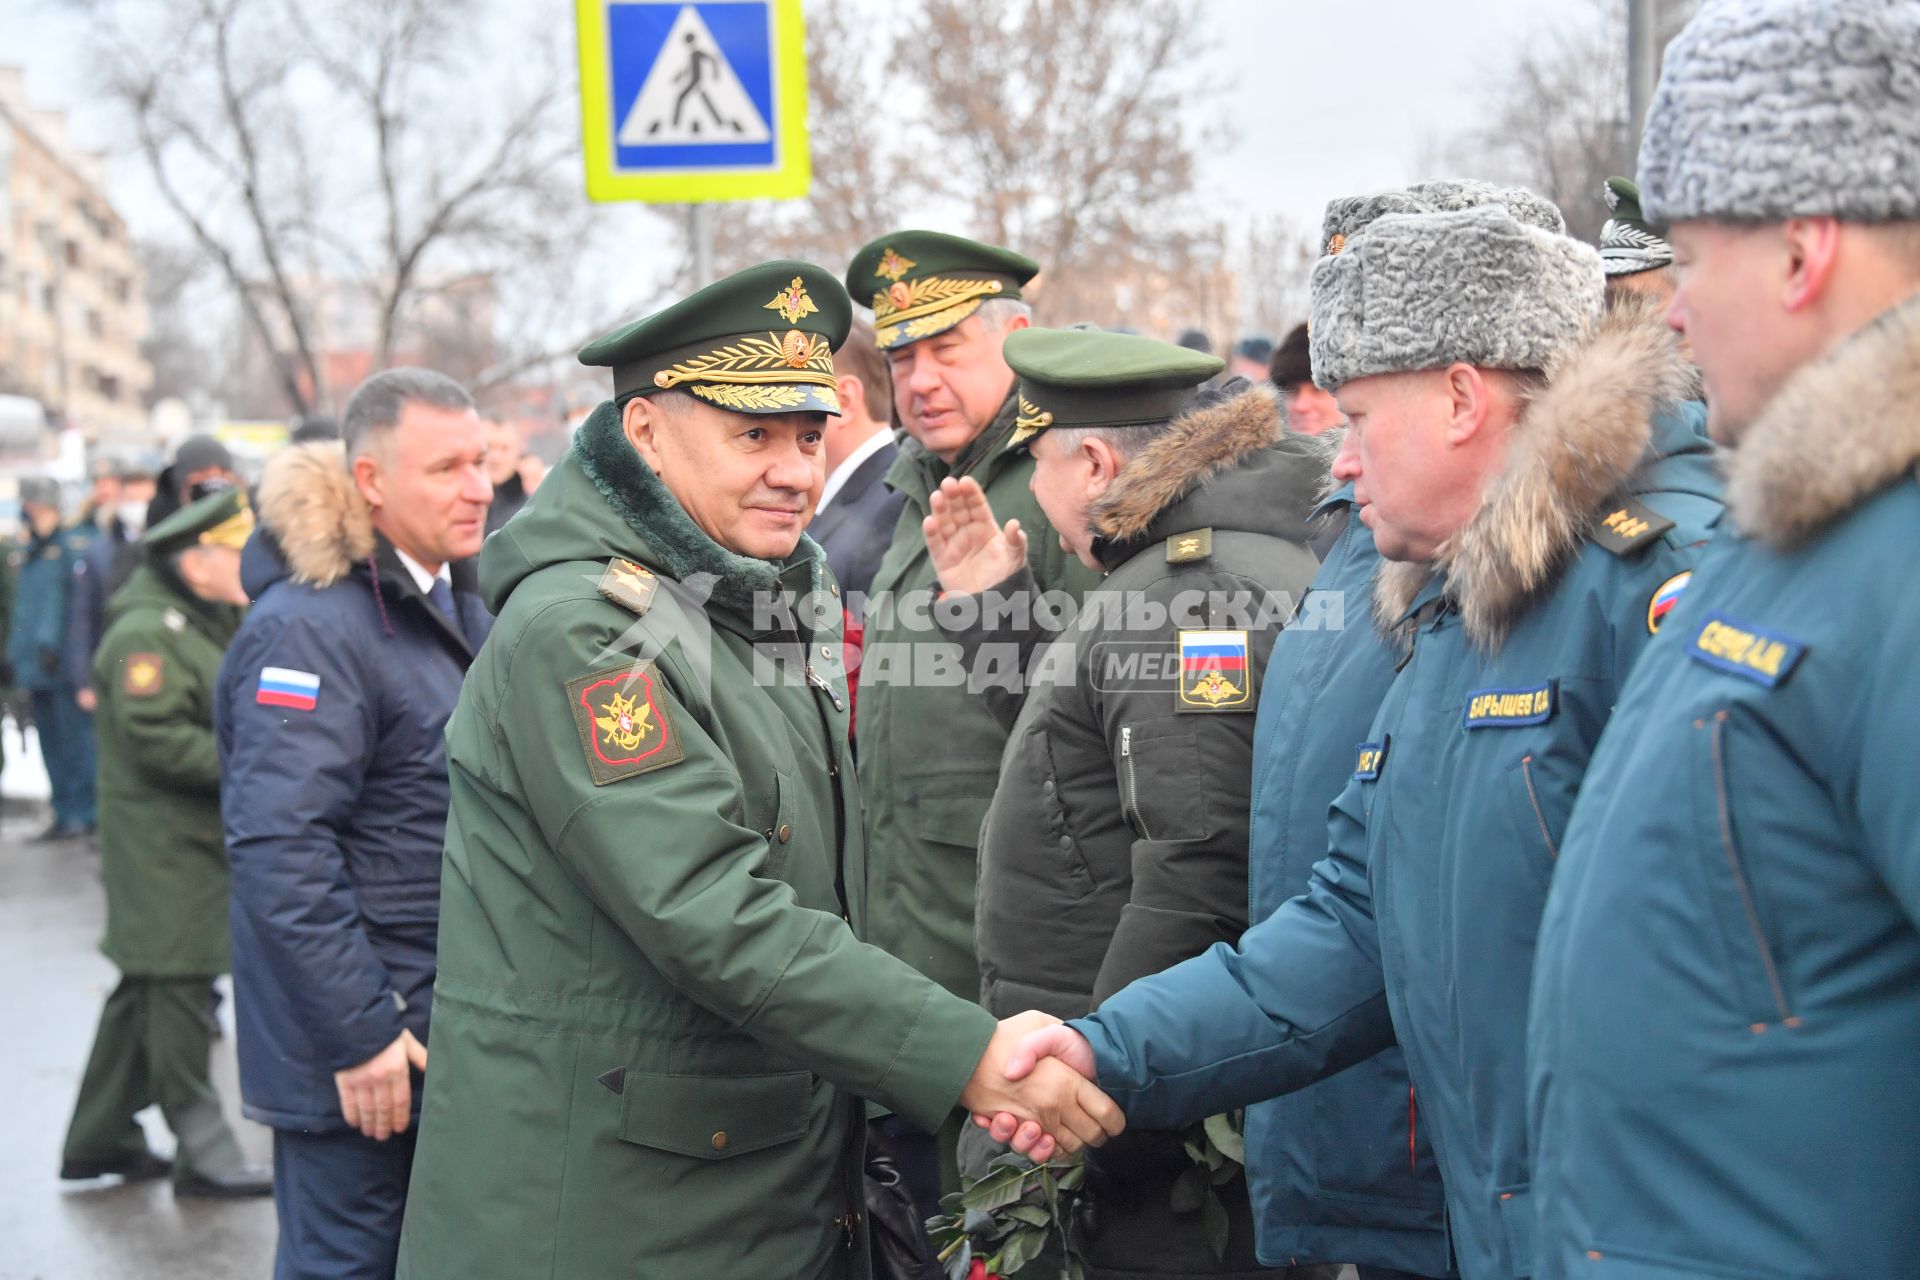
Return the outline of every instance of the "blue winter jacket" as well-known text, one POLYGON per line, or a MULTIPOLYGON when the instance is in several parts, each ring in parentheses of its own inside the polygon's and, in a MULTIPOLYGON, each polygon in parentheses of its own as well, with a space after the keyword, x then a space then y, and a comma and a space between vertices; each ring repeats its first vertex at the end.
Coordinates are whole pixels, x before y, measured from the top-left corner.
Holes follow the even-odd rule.
POLYGON ((90 532, 62 528, 45 537, 31 535, 18 557, 7 656, 14 671, 15 686, 26 691, 71 690, 63 660, 74 564, 91 540, 90 532))
POLYGON ((1646 352, 1671 350, 1616 318, 1534 400, 1518 425, 1508 463, 1439 574, 1415 564, 1384 564, 1377 578, 1377 608, 1406 654, 1331 815, 1328 851, 1306 891, 1244 935, 1237 951, 1223 947, 1122 992, 1078 1025, 1094 1045, 1100 1083, 1139 1125, 1177 1124, 1180 1081, 1192 1071, 1212 1076, 1215 1103, 1250 1103, 1338 1071, 1399 1039, 1446 1186, 1447 1222, 1456 1265, 1466 1280, 1513 1280, 1533 1274, 1523 1053, 1534 937, 1566 816, 1616 694, 1720 515, 1700 406, 1653 412, 1681 375, 1646 352), (1211 1031, 1200 1043, 1157 1033, 1174 1011, 1205 1006, 1211 1031))
POLYGON ((446 622, 382 540, 371 560, 352 563, 337 545, 275 547, 270 506, 262 509, 266 526, 249 545, 243 563, 248 593, 255 601, 222 664, 214 707, 222 774, 222 812, 232 873, 231 902, 237 1041, 245 1115, 270 1126, 308 1130, 344 1128, 332 1073, 373 1057, 407 1029, 426 1042, 435 963, 440 873, 448 797, 443 733, 471 659, 491 625, 464 566, 455 566, 458 630, 446 622), (345 575, 325 589, 293 581, 288 560, 309 571, 317 564, 345 575))
POLYGON ((1541 930, 1530 1036, 1541 1277, 1605 1280, 1786 1280, 1915 1276, 1920 1261, 1920 788, 1914 777, 1920 693, 1914 658, 1920 615, 1913 560, 1920 545, 1920 399, 1920 301, 1893 310, 1795 379, 1727 457, 1730 524, 1633 675, 1575 810, 1541 930))

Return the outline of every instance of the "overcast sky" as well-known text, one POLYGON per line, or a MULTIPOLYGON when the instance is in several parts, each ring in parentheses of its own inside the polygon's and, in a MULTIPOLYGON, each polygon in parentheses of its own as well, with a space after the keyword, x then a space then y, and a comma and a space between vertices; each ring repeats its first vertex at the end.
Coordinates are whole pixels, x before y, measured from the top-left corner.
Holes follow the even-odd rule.
MULTIPOLYGON (((1238 135, 1231 146, 1208 156, 1204 169, 1209 205, 1251 211, 1278 210, 1314 226, 1326 198, 1421 178, 1421 157, 1476 122, 1476 87, 1508 62, 1518 45, 1559 23, 1584 20, 1593 0, 1475 0, 1470 4, 1437 4, 1430 0, 1374 0, 1366 4, 1331 5, 1324 0, 1203 0, 1204 18, 1219 48, 1214 57, 1222 92, 1195 110, 1230 117, 1238 135)), ((25 65, 31 102, 70 111, 74 135, 82 145, 115 147, 111 118, 89 105, 79 21, 60 0, 0 0, 0 64, 25 65)), ((139 234, 164 226, 160 212, 142 207, 145 188, 133 163, 120 158, 110 170, 114 197, 139 234)), ((571 23, 571 7, 558 0, 538 0, 554 9, 556 20, 571 23)))

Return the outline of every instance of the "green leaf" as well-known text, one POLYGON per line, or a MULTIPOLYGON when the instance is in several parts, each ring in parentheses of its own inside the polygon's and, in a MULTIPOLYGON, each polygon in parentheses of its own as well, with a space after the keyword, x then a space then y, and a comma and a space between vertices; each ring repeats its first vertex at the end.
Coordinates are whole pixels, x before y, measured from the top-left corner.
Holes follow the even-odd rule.
POLYGON ((1046 1210, 1038 1206, 1024 1205, 1016 1205, 1004 1211, 1007 1216, 1027 1225, 1044 1228, 1051 1224, 1052 1218, 1046 1210))
POLYGON ((1227 1158, 1241 1165, 1245 1165, 1245 1141, 1229 1115, 1219 1114, 1207 1117, 1203 1123, 1205 1133, 1214 1148, 1227 1158))
POLYGON ((1230 1161, 1225 1163, 1218 1169, 1212 1171, 1209 1176, 1210 1185, 1217 1187, 1228 1185, 1241 1177, 1244 1172, 1243 1167, 1230 1161))
POLYGON ((963 1242, 955 1252, 946 1258, 946 1280, 964 1280, 973 1260, 973 1253, 970 1243, 963 1242))
POLYGON ((991 1230, 994 1224, 993 1216, 989 1213, 978 1210, 967 1210, 961 1220, 963 1232, 968 1235, 975 1235, 991 1230))
POLYGON ((1027 1228, 1017 1232, 1009 1241, 1001 1256, 1001 1266, 997 1269, 1001 1275, 1013 1275, 1044 1252, 1048 1234, 1045 1230, 1027 1228))
POLYGON ((1009 1151, 993 1159, 987 1167, 990 1172, 1005 1169, 1018 1169, 1024 1171, 1031 1171, 1037 1167, 1028 1157, 1016 1152, 1009 1151))
POLYGON ((1229 1237, 1229 1217, 1221 1200, 1215 1195, 1207 1193, 1202 1208, 1203 1227, 1209 1246, 1217 1259, 1224 1259, 1229 1237))
POLYGON ((1056 1177, 1055 1184, 1060 1192, 1078 1191, 1084 1182, 1085 1170, 1084 1164, 1077 1164, 1056 1177))
POLYGON ((1182 1172, 1173 1185, 1171 1196, 1171 1209, 1177 1215, 1189 1214, 1200 1208, 1206 1197, 1206 1181, 1202 1169, 1197 1166, 1182 1172))
POLYGON ((962 1205, 971 1210, 992 1211, 1018 1201, 1024 1193, 1024 1171, 1008 1167, 989 1174, 962 1190, 962 1205))

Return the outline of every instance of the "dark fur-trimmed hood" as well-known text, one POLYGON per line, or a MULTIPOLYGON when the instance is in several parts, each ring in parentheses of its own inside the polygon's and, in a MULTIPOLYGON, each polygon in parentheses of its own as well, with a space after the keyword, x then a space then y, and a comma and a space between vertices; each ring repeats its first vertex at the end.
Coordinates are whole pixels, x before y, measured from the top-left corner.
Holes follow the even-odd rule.
POLYGON ((284 448, 267 463, 258 490, 259 519, 275 541, 294 581, 326 589, 346 576, 355 564, 365 563, 374 553, 375 539, 370 510, 346 468, 343 445, 338 442, 317 442, 284 448))
POLYGON ((1127 543, 1146 537, 1157 519, 1194 490, 1285 437, 1276 390, 1261 383, 1220 401, 1183 414, 1127 463, 1105 493, 1092 506, 1087 515, 1091 531, 1110 542, 1127 543))
POLYGON ((1728 480, 1728 509, 1742 532, 1785 550, 1814 538, 1832 522, 1920 464, 1920 296, 1895 306, 1822 358, 1793 375, 1722 461, 1728 480))
POLYGON ((1548 384, 1531 399, 1514 425, 1504 469, 1489 481, 1484 501, 1467 525, 1441 547, 1433 563, 1386 562, 1375 580, 1375 612, 1382 627, 1397 625, 1436 569, 1444 573, 1469 635, 1484 648, 1497 648, 1515 620, 1538 594, 1550 587, 1581 542, 1602 504, 1620 492, 1648 450, 1656 413, 1687 398, 1695 376, 1676 338, 1652 305, 1609 308, 1586 339, 1549 372, 1548 384))

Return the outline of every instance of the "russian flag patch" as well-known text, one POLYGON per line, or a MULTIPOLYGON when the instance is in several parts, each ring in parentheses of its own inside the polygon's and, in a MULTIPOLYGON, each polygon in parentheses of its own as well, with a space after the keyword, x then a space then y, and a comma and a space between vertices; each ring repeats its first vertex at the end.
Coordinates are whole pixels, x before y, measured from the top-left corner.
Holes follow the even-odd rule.
POLYGON ((261 670, 256 697, 257 704, 309 711, 315 709, 321 680, 317 674, 291 669, 269 666, 261 670))

